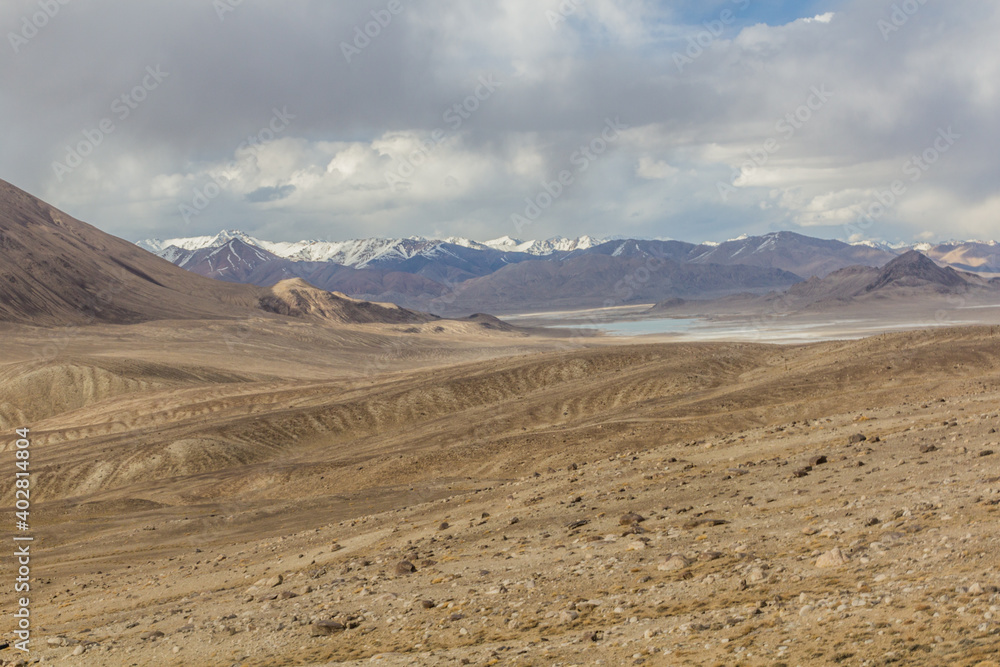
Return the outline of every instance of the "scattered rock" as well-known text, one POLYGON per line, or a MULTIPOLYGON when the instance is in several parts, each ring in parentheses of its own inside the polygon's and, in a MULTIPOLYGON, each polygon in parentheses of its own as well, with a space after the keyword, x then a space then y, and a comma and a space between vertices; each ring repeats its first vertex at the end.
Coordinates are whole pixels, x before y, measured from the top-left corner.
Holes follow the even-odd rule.
POLYGON ((560 622, 566 624, 571 623, 579 618, 579 613, 574 610, 567 610, 560 613, 559 618, 560 622))
POLYGON ((397 575, 407 575, 416 572, 416 568, 412 562, 405 560, 403 560, 396 565, 395 571, 397 575))
POLYGON ((282 574, 267 578, 263 578, 254 583, 253 586, 260 588, 273 588, 279 586, 283 583, 283 579, 282 574))
POLYGON ((661 571, 676 571, 688 567, 689 563, 686 558, 680 555, 673 555, 672 557, 659 565, 657 569, 661 571))
POLYGON ((848 559, 842 552, 840 548, 836 547, 831 550, 823 554, 818 557, 815 564, 817 568, 833 568, 842 566, 848 563, 848 559))
POLYGON ((328 636, 345 630, 346 626, 342 623, 334 620, 320 620, 313 623, 310 627, 310 634, 315 637, 320 636, 328 636))
POLYGON ((721 519, 714 519, 701 518, 686 522, 683 526, 683 528, 688 530, 704 526, 710 527, 728 524, 728 521, 721 519))

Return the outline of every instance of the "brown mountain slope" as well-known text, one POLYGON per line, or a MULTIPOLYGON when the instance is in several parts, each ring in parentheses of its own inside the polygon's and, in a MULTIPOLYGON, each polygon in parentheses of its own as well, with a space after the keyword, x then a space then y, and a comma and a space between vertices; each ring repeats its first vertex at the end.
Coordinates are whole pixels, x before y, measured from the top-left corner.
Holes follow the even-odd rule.
POLYGON ((255 307, 264 290, 250 286, 221 283, 183 270, 123 240, 107 234, 66 214, 4 181, 0 181, 0 321, 19 322, 45 325, 99 322, 130 323, 159 319, 180 319, 237 316, 255 307))
POLYGON ((269 312, 298 317, 307 317, 342 323, 422 323, 438 319, 434 316, 404 309, 389 303, 374 303, 351 298, 343 294, 324 291, 314 287, 302 279, 296 278, 278 282, 271 290, 272 294, 261 299, 261 308, 269 312))
POLYGON ((47 326, 100 323, 127 324, 166 319, 211 319, 242 318, 265 313, 322 320, 337 323, 415 323, 432 321, 434 316, 405 310, 391 304, 374 304, 319 290, 301 280, 287 281, 269 288, 213 280, 178 267, 122 239, 109 235, 68 215, 0 179, 0 321, 47 326))

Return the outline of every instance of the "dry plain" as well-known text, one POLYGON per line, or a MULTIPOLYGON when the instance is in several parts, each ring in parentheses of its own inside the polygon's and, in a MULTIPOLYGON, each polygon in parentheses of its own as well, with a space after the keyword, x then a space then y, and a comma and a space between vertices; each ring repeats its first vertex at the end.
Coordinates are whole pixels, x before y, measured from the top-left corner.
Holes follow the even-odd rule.
MULTIPOLYGON (((33 438, 34 632, 30 661, 80 665, 298 665, 302 664, 707 665, 991 665, 1000 646, 997 508, 1000 503, 1000 337, 992 326, 898 333, 851 341, 785 347, 744 343, 629 343, 623 339, 545 337, 468 323, 336 326, 265 317, 252 321, 168 322, 55 330, 7 326, 0 378, 0 418, 6 431, 28 425, 33 438)), ((3 665, 23 659, 10 648, 0 652, 3 665)))

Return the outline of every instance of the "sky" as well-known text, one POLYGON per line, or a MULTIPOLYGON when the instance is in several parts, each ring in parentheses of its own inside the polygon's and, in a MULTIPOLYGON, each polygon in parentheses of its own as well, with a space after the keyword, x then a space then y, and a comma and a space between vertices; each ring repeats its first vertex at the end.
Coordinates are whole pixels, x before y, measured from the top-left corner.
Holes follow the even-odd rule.
POLYGON ((783 230, 842 240, 922 241, 1000 238, 1000 49, 1000 4, 990 0, 674 0, 352 0, 147 0, 139 4, 101 0, 7 0, 0 5, 1 178, 106 231, 131 240, 196 236, 235 228, 268 240, 386 237, 546 238, 564 236, 675 238, 696 242, 783 230))

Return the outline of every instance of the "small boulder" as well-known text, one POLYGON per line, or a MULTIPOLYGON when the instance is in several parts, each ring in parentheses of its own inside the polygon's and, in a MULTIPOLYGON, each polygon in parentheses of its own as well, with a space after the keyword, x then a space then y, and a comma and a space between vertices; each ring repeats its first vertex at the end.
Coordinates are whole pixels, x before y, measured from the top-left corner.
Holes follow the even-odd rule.
POLYGON ((689 563, 686 558, 680 555, 673 555, 672 557, 659 565, 657 569, 661 571, 676 571, 688 567, 689 563))
POLYGON ((642 516, 637 513, 631 512, 622 516, 619 521, 620 525, 631 525, 642 522, 647 520, 642 516))
POLYGON ((831 550, 819 556, 815 564, 817 568, 834 568, 842 566, 848 563, 848 558, 842 553, 841 549, 836 547, 831 550))
POLYGON ((322 636, 328 636, 345 630, 347 628, 344 624, 334 620, 320 620, 313 623, 310 627, 310 634, 315 637, 322 636))

